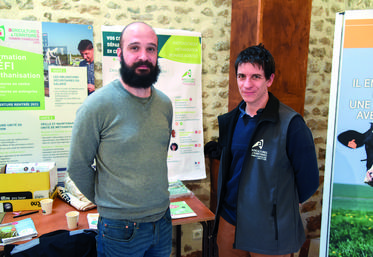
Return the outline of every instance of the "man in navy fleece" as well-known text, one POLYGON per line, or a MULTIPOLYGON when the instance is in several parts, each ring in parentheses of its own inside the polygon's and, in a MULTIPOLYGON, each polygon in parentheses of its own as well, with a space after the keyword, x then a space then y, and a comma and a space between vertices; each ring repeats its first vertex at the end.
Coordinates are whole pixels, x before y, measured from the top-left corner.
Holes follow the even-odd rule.
POLYGON ((312 135, 301 116, 289 107, 282 103, 268 91, 275 78, 275 62, 269 51, 260 44, 243 50, 236 59, 235 68, 238 87, 243 100, 234 110, 218 117, 219 125, 219 145, 222 152, 221 156, 218 183, 218 200, 214 233, 217 237, 219 256, 249 256, 253 257, 276 256, 290 257, 291 253, 297 252, 305 241, 305 235, 299 211, 299 204, 305 201, 317 190, 319 183, 319 175, 316 154, 312 135))

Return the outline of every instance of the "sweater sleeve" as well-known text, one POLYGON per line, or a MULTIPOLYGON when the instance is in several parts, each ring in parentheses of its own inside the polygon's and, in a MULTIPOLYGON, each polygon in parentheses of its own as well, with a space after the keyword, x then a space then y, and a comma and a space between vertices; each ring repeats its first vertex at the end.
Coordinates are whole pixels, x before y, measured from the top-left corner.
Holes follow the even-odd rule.
POLYGON ((67 171, 70 177, 78 188, 88 199, 94 203, 95 189, 95 169, 92 167, 99 143, 99 132, 97 124, 97 119, 90 110, 86 106, 82 105, 77 112, 72 131, 71 141, 68 162, 67 171))
POLYGON ((301 116, 296 116, 291 120, 287 134, 287 153, 293 167, 295 174, 296 183, 298 191, 300 204, 305 201, 315 193, 319 185, 319 173, 316 154, 315 147, 312 134, 310 130, 306 125, 301 116))

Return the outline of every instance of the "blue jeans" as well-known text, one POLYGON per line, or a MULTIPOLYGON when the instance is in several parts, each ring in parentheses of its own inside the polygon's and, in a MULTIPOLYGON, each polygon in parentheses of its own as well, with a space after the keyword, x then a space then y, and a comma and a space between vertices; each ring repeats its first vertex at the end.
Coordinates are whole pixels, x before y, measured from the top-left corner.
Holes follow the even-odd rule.
POLYGON ((169 257, 172 249, 172 223, 169 209, 166 213, 160 220, 155 222, 143 223, 136 223, 125 220, 118 220, 108 219, 100 217, 98 223, 98 234, 96 238, 97 244, 97 257, 169 257))

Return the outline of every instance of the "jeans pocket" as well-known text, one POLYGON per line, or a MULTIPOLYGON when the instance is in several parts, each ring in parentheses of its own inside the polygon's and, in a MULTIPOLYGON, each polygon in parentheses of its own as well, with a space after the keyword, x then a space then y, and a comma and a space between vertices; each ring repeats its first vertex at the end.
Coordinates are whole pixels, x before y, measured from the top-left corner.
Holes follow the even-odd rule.
POLYGON ((120 242, 128 242, 132 240, 135 236, 137 228, 137 224, 132 222, 126 221, 116 221, 114 222, 103 219, 102 224, 102 234, 104 238, 117 241, 120 242))

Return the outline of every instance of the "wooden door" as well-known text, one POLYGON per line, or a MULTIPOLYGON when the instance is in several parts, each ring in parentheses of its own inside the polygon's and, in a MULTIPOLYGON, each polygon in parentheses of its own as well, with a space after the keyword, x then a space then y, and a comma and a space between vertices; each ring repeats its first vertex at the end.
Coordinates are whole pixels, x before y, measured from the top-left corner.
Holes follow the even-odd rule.
POLYGON ((312 3, 312 0, 232 0, 232 9, 231 36, 229 86, 229 101, 228 106, 229 110, 235 108, 242 99, 238 91, 235 74, 234 63, 239 52, 252 45, 262 43, 271 52, 274 57, 276 65, 276 73, 275 80, 270 90, 275 96, 298 112, 303 115, 304 110, 305 90, 306 86, 310 23, 312 3))

